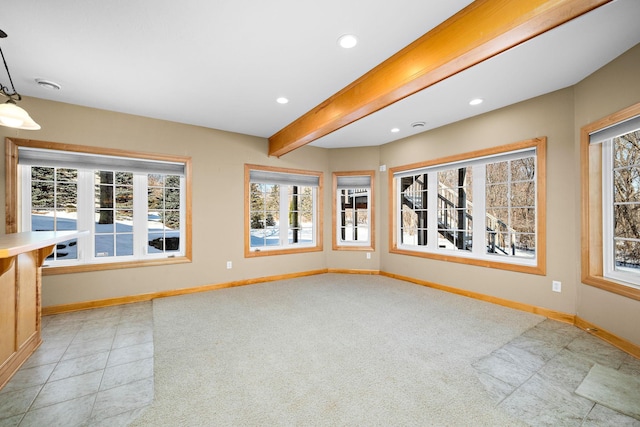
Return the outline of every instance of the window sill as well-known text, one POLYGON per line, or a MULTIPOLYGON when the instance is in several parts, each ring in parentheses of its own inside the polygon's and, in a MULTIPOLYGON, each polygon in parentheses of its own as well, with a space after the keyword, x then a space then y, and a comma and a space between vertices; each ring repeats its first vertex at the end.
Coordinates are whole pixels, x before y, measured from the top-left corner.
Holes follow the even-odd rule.
POLYGON ((338 251, 359 251, 374 252, 375 250, 373 246, 367 245, 337 245, 332 248, 332 249, 338 251))
POLYGON ((640 289, 635 288, 609 279, 602 276, 589 275, 582 278, 582 283, 613 293, 636 300, 640 300, 640 289))
POLYGON ((278 255, 304 253, 321 251, 323 250, 322 246, 314 246, 310 247, 290 248, 279 249, 259 250, 251 250, 245 252, 245 258, 278 255))
POLYGON ((537 265, 525 265, 517 263, 513 263, 499 262, 488 259, 478 258, 467 256, 463 257, 446 254, 429 252, 415 251, 394 247, 388 252, 397 254, 414 256, 442 261, 452 262, 464 264, 484 267, 518 272, 539 275, 546 275, 545 263, 539 260, 537 265))
POLYGON ((187 263, 192 263, 191 258, 184 256, 179 257, 163 258, 122 262, 102 263, 87 264, 68 266, 61 266, 43 267, 42 272, 43 276, 77 273, 83 272, 100 271, 120 269, 153 266, 187 263))

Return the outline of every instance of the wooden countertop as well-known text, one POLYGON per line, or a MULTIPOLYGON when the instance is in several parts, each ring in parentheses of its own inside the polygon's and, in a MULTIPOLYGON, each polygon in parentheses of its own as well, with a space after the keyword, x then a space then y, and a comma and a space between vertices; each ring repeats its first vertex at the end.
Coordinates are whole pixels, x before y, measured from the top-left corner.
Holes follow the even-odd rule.
POLYGON ((68 240, 72 239, 81 235, 88 233, 87 231, 40 231, 24 232, 0 235, 0 259, 7 258, 23 253, 49 246, 68 240))

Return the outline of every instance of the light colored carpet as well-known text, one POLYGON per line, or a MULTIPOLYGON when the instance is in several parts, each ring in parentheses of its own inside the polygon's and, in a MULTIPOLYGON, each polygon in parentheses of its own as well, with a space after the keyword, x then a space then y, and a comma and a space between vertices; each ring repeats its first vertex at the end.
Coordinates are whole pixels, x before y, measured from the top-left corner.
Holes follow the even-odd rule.
POLYGON ((523 425, 497 409, 476 375, 472 363, 542 321, 542 317, 379 276, 325 274, 302 278, 154 300, 155 401, 133 426, 288 425, 523 425))
POLYGON ((609 367, 595 364, 591 369, 583 381, 576 390, 576 394, 587 398, 609 408, 640 420, 640 381, 636 378, 609 367))

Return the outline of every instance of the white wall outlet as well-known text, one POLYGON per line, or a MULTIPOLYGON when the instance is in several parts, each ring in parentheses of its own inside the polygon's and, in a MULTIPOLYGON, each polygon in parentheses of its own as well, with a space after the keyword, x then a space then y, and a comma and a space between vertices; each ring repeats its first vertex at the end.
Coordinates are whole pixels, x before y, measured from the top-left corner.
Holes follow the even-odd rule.
POLYGON ((557 292, 561 292, 561 282, 559 281, 552 281, 552 291, 557 292))
POLYGON ((366 259, 371 259, 371 253, 367 252, 366 255, 366 259))
POLYGON ((232 261, 227 261, 226 266, 227 269, 232 269, 232 261))

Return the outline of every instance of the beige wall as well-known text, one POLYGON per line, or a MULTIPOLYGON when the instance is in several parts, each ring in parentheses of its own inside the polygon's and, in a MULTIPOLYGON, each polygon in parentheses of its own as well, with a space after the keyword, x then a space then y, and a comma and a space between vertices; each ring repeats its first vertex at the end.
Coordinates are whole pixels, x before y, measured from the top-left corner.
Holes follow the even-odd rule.
MULTIPOLYGON (((20 131, 0 126, 0 136, 3 142, 6 136, 76 144, 191 156, 193 169, 193 263, 49 276, 43 278, 43 305, 47 306, 95 300, 212 284, 326 268, 325 253, 321 252, 245 259, 243 246, 244 164, 248 163, 322 171, 328 176, 328 150, 310 147, 305 147, 279 159, 267 157, 267 143, 265 139, 215 130, 35 99, 26 99, 22 104, 42 126, 41 131, 20 131), (231 270, 226 270, 226 261, 234 262, 231 270)), ((4 182, 4 162, 0 174, 4 182)), ((4 203, 1 210, 4 218, 4 203)))
MULTIPOLYGON (((580 283, 580 175, 579 132, 581 127, 600 118, 640 101, 640 82, 637 72, 640 67, 640 44, 575 86, 399 141, 381 147, 380 162, 392 167, 499 145, 539 136, 547 136, 547 274, 543 276, 517 273, 392 254, 388 254, 388 245, 381 249, 381 270, 572 314, 576 314, 583 319, 640 346, 640 302, 580 283), (551 280, 560 280, 563 286, 560 294, 551 291, 551 280)), ((388 229, 388 214, 387 203, 381 206, 382 228, 388 229)), ((381 191, 386 195, 387 189, 381 191)))
POLYGON ((6 136, 191 156, 193 161, 193 263, 51 276, 44 277, 43 302, 45 306, 87 301, 328 268, 381 270, 579 316, 640 346, 640 330, 632 326, 640 323, 640 302, 617 296, 580 283, 580 220, 579 127, 640 100, 640 84, 636 76, 640 63, 640 46, 636 47, 576 86, 379 147, 326 150, 306 146, 279 159, 267 157, 267 140, 260 138, 35 99, 25 99, 22 104, 43 127, 41 131, 19 131, 0 127, 0 138, 6 136), (392 167, 510 143, 540 136, 547 136, 547 275, 539 276, 388 253, 389 241, 388 172, 379 172, 379 164, 392 167), (324 252, 245 259, 243 255, 243 163, 250 163, 324 171, 324 252), (332 251, 331 246, 331 171, 375 170, 376 247, 369 261, 362 252, 332 251), (551 292, 551 280, 559 280, 563 283, 562 293, 551 292), (233 269, 227 271, 225 262, 233 261, 233 269))
MULTIPOLYGON (((327 213, 325 235, 328 268, 339 269, 378 270, 380 261, 380 249, 379 242, 382 237, 380 225, 377 217, 379 209, 380 199, 379 194, 381 184, 379 180, 386 177, 379 173, 379 147, 365 147, 361 148, 335 149, 329 150, 329 168, 331 172, 358 171, 370 170, 375 172, 374 177, 374 198, 375 246, 374 251, 368 251, 372 254, 370 259, 366 258, 366 252, 358 251, 332 250, 332 222, 331 209, 327 213)), ((333 196, 332 192, 328 191, 327 205, 331 206, 333 196)), ((328 181, 331 182, 331 174, 328 181)))
MULTIPOLYGON (((547 136, 547 179, 550 189, 547 193, 547 276, 542 276, 394 254, 384 253, 381 268, 386 271, 493 296, 568 313, 574 313, 576 306, 576 266, 578 262, 578 253, 567 249, 574 241, 579 228, 577 223, 576 196, 573 191, 561 192, 555 183, 566 183, 573 189, 577 176, 573 164, 573 89, 566 89, 537 98, 383 146, 381 152, 381 160, 388 168, 414 163, 420 159, 429 160, 539 137, 547 136), (551 292, 551 280, 562 281, 562 293, 551 292)), ((382 217, 388 218, 387 202, 383 207, 382 217)))

